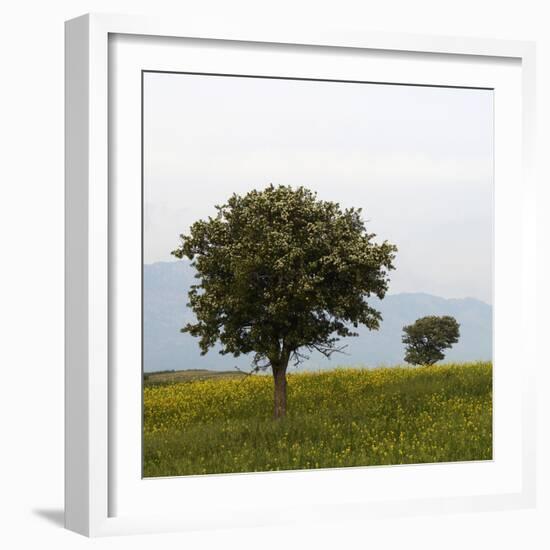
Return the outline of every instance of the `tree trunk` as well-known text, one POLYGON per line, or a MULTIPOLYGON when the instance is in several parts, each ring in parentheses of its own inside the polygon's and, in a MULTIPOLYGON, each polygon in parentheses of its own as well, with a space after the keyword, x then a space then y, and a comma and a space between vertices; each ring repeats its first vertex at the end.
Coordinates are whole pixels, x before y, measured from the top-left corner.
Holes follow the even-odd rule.
POLYGON ((287 384, 286 375, 287 365, 281 365, 279 366, 272 366, 274 382, 274 418, 277 419, 284 417, 286 413, 287 389, 287 384))

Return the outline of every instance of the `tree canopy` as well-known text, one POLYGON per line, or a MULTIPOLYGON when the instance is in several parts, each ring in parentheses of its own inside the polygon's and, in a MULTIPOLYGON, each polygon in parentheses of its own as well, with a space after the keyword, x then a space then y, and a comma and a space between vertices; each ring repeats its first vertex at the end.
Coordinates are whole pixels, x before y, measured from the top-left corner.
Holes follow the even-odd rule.
POLYGON ((454 317, 450 316, 427 316, 416 320, 413 324, 403 327, 404 334, 402 340, 406 347, 405 361, 412 364, 421 364, 430 365, 435 363, 445 357, 443 350, 450 348, 454 343, 458 342, 460 334, 459 329, 460 326, 454 317))
POLYGON ((189 290, 189 305, 196 315, 196 322, 189 323, 181 330, 197 337, 203 354, 217 342, 221 344, 221 353, 235 355, 253 353, 252 363, 255 370, 271 367, 275 378, 277 415, 277 385, 286 384, 285 371, 290 360, 299 363, 313 350, 328 356, 341 349, 337 346, 339 338, 358 334, 352 330, 361 324, 376 330, 381 320, 381 314, 367 303, 367 299, 373 295, 383 299, 388 287, 388 273, 393 267, 396 247, 386 241, 375 243, 375 234, 367 232, 360 208, 343 209, 335 202, 319 200, 315 193, 303 187, 269 186, 262 190, 253 190, 244 195, 233 194, 225 204, 216 206, 217 215, 193 223, 188 235, 180 235, 181 245, 171 253, 179 258, 188 257, 196 270, 197 283, 189 290))

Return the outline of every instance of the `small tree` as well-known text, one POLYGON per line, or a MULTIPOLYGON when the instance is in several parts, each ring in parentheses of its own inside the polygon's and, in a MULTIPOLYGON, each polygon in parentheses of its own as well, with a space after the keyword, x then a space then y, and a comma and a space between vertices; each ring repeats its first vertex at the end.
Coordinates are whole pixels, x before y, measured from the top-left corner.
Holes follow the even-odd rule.
POLYGON ((404 334, 402 340, 406 347, 405 361, 412 364, 422 364, 431 365, 444 358, 443 350, 449 348, 458 341, 460 335, 459 330, 459 325, 454 317, 448 316, 426 316, 415 321, 413 324, 403 327, 404 334))
POLYGON ((361 324, 371 329, 378 329, 381 318, 380 313, 366 303, 371 294, 383 299, 388 285, 387 272, 392 269, 396 247, 385 241, 379 244, 373 242, 375 235, 367 233, 360 209, 341 209, 337 203, 318 200, 316 194, 302 187, 270 186, 262 191, 252 191, 243 196, 233 194, 224 206, 216 206, 217 216, 194 222, 188 235, 181 235, 181 245, 172 252, 178 258, 186 257, 192 260, 198 282, 189 289, 189 304, 198 321, 186 325, 181 331, 198 337, 202 355, 217 342, 221 343, 221 354, 239 355, 253 353, 253 372, 271 367, 274 380, 274 417, 284 416, 286 411, 286 372, 290 360, 297 364, 308 357, 306 353, 315 350, 328 357, 342 349, 337 346, 340 337, 357 336, 351 329, 361 324))

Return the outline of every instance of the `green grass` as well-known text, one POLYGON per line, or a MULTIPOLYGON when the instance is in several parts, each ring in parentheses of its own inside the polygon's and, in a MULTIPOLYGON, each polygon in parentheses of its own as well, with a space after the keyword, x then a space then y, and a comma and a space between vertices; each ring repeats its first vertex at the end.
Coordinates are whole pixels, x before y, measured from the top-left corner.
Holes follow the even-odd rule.
POLYGON ((428 367, 399 367, 375 369, 336 369, 328 372, 293 374, 288 375, 288 410, 286 419, 277 421, 272 418, 273 384, 270 376, 237 377, 221 376, 198 380, 187 377, 185 382, 149 386, 144 388, 144 477, 378 465, 483 460, 492 459, 492 364, 482 362, 428 367))
POLYGON ((144 374, 144 386, 163 385, 184 382, 191 382, 199 380, 230 378, 240 378, 245 375, 238 371, 215 371, 203 369, 188 369, 186 370, 169 370, 153 372, 144 374))

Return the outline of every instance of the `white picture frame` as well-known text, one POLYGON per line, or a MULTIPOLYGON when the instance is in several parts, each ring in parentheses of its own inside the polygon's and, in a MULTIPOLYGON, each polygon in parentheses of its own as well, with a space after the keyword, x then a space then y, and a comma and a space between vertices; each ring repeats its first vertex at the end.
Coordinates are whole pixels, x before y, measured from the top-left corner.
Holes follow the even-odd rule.
MULTIPOLYGON (((306 521, 357 519, 367 516, 383 516, 528 507, 535 503, 535 472, 534 347, 536 295, 528 274, 535 261, 535 185, 531 174, 535 115, 534 81, 535 47, 529 42, 391 34, 371 32, 352 35, 303 31, 299 36, 281 29, 274 37, 257 32, 214 32, 171 20, 112 15, 86 15, 66 22, 66 381, 65 518, 66 528, 88 536, 127 534, 306 521), (464 72, 461 81, 483 82, 491 78, 500 79, 498 66, 514 65, 512 80, 502 75, 501 96, 518 116, 507 127, 496 119, 495 136, 513 127, 518 130, 509 140, 501 139, 502 163, 518 161, 507 172, 497 159, 495 184, 517 175, 507 200, 499 202, 500 213, 513 215, 521 230, 516 236, 521 255, 517 287, 518 303, 511 309, 495 307, 496 332, 507 342, 506 321, 517 314, 521 317, 520 340, 510 354, 522 352, 522 370, 510 378, 499 407, 517 419, 517 429, 493 463, 503 466, 494 479, 509 479, 513 482, 473 490, 456 478, 463 491, 444 492, 452 476, 444 465, 400 468, 368 469, 370 486, 401 483, 389 470, 400 470, 405 484, 415 477, 423 484, 442 487, 440 491, 420 492, 414 485, 390 498, 364 498, 351 492, 363 468, 313 473, 324 476, 326 499, 316 493, 320 478, 305 472, 196 477, 187 485, 187 495, 216 491, 218 486, 229 494, 242 493, 243 502, 231 509, 226 502, 207 516, 187 498, 196 513, 154 514, 145 504, 182 490, 177 479, 152 480, 141 496, 135 492, 136 478, 122 483, 116 455, 139 456, 136 439, 120 439, 115 420, 117 408, 132 408, 121 397, 119 379, 112 374, 116 359, 112 312, 116 291, 116 265, 125 259, 113 256, 119 213, 109 184, 117 177, 109 147, 113 135, 112 88, 119 66, 109 61, 109 41, 113 36, 132 37, 134 44, 147 37, 165 37, 207 40, 220 50, 232 44, 257 44, 276 49, 284 46, 287 57, 300 49, 385 52, 399 56, 399 66, 407 68, 408 59, 420 55, 438 62, 438 78, 425 77, 430 84, 453 85, 461 61, 478 63, 478 71, 464 72), (270 515, 258 501, 247 508, 245 499, 253 498, 258 485, 270 490, 300 485, 309 496, 300 500, 302 512, 298 518, 291 508, 270 515), (119 508, 116 501, 138 503, 119 508), (520 203, 520 213, 509 211, 520 203), (496 66, 492 77, 486 67, 496 66)), ((124 55, 134 72, 149 48, 142 45, 124 55)), ((139 155, 130 147, 124 154, 139 168, 139 155)), ((494 236, 507 232, 497 219, 494 236)), ((168 50, 162 50, 163 64, 170 63, 168 50)), ((481 468, 473 475, 492 480, 481 468)), ((151 54, 146 68, 160 61, 151 54)), ((495 278, 505 264, 496 262, 495 278)), ((117 128, 128 119, 116 118, 117 128)), ((201 63, 200 51, 196 63, 201 63)))

